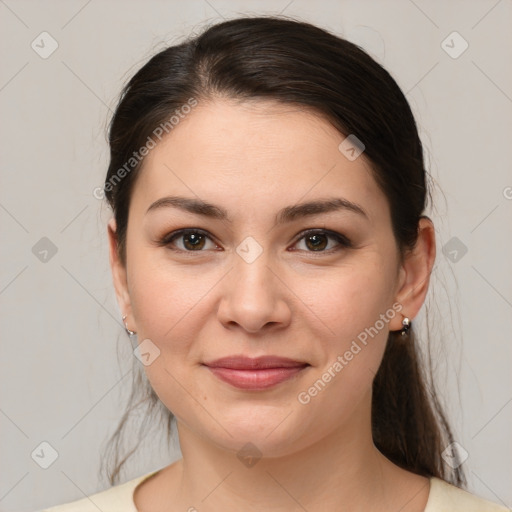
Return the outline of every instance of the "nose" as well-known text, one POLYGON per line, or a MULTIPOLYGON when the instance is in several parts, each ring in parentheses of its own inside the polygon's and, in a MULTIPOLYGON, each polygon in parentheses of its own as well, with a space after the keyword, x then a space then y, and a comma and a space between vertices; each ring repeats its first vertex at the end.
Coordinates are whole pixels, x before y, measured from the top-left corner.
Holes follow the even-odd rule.
POLYGON ((250 333, 256 333, 262 330, 285 328, 291 322, 291 311, 289 303, 292 293, 278 276, 278 271, 271 268, 271 263, 263 252, 255 261, 249 263, 236 256, 233 268, 223 281, 222 298, 217 312, 219 321, 227 328, 239 327, 250 333))

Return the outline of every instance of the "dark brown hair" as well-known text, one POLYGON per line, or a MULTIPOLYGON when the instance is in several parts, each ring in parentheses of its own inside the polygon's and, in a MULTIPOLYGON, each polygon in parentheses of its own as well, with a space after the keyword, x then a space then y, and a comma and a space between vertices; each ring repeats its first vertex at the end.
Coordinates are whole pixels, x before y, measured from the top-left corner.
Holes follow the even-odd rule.
MULTIPOLYGON (((419 223, 430 197, 420 138, 410 106, 396 82, 387 71, 358 46, 313 25, 283 17, 254 17, 234 19, 217 24, 181 44, 169 47, 155 55, 134 75, 125 87, 111 122, 109 131, 110 161, 104 189, 117 223, 118 248, 121 261, 126 262, 126 235, 131 192, 144 159, 131 160, 136 151, 155 139, 159 125, 170 129, 169 118, 183 111, 183 106, 220 97, 242 100, 265 99, 308 108, 325 117, 345 136, 353 134, 365 145, 364 155, 371 163, 375 180, 389 201, 393 231, 401 257, 416 244, 419 223)), ((417 346, 415 332, 412 328, 406 336, 390 332, 382 363, 373 383, 372 428, 375 446, 389 459, 405 469, 427 477, 435 476, 459 486, 466 483, 461 466, 453 469, 443 464, 441 454, 453 437, 434 388, 432 372, 428 373, 417 346)), ((120 469, 136 448, 120 461, 119 440, 131 412, 142 403, 148 403, 151 410, 157 407, 167 419, 168 437, 171 433, 173 414, 165 408, 147 382, 139 375, 135 381, 128 408, 109 443, 114 450, 113 468, 109 473, 110 484, 117 483, 120 469)))

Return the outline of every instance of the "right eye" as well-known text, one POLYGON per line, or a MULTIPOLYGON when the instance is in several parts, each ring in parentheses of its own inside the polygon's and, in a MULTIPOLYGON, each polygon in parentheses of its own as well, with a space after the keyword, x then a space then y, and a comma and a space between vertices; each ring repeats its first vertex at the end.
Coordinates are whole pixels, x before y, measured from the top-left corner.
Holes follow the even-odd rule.
POLYGON ((187 252, 203 252, 203 250, 207 244, 207 240, 211 241, 214 247, 218 247, 211 238, 205 231, 197 229, 191 229, 190 228, 176 231, 165 236, 159 243, 161 246, 166 246, 172 250, 187 252), (177 248, 175 242, 177 239, 179 242, 177 248), (179 247, 180 243, 182 247, 179 247))

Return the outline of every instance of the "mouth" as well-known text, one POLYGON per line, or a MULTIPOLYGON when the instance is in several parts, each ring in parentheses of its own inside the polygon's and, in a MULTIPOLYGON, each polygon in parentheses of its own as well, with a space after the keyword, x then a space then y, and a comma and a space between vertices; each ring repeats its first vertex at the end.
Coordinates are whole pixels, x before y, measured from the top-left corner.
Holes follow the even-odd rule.
POLYGON ((254 390, 265 390, 275 386, 296 376, 302 372, 310 365, 304 362, 276 356, 264 356, 257 358, 251 358, 243 356, 231 356, 219 359, 204 364, 217 378, 239 389, 254 390))

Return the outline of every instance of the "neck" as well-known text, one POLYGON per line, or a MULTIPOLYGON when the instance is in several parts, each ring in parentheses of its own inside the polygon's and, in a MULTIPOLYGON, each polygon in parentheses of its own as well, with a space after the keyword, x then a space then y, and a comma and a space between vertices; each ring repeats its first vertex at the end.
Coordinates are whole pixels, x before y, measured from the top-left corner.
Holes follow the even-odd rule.
POLYGON ((305 509, 309 512, 331 510, 355 511, 364 510, 389 510, 397 501, 395 482, 399 472, 406 474, 382 455, 373 444, 370 417, 370 401, 363 400, 350 422, 300 450, 280 457, 264 457, 248 465, 242 463, 235 452, 225 450, 198 436, 179 421, 178 429, 183 459, 176 465, 176 471, 179 475, 167 502, 177 509, 190 510, 246 510, 249 503, 259 510, 284 511, 305 509))

